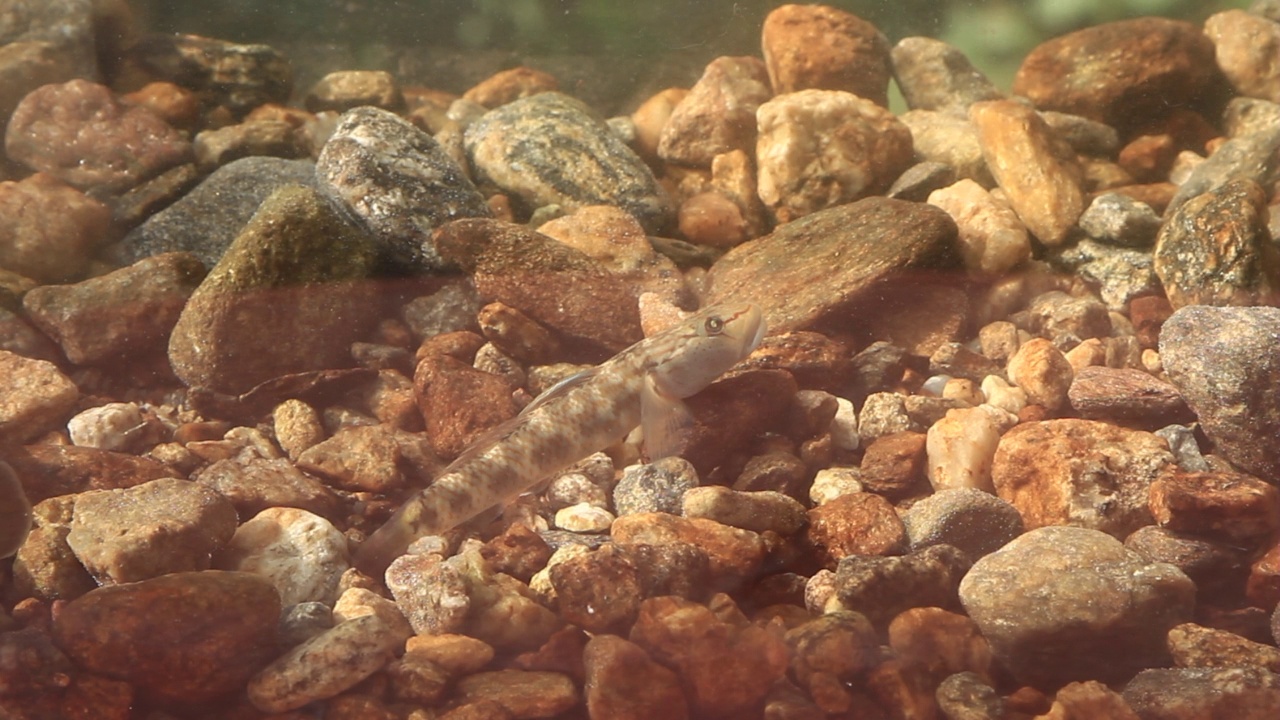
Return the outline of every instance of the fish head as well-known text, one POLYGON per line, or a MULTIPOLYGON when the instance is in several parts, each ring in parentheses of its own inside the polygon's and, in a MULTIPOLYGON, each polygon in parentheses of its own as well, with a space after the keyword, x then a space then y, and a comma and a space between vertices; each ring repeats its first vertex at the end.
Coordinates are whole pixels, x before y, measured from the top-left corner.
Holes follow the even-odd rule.
POLYGON ((712 306, 692 315, 657 338, 667 346, 652 370, 654 382, 663 395, 678 398, 685 398, 698 392, 752 352, 764 336, 766 329, 763 313, 758 306, 748 303, 726 303, 712 306))

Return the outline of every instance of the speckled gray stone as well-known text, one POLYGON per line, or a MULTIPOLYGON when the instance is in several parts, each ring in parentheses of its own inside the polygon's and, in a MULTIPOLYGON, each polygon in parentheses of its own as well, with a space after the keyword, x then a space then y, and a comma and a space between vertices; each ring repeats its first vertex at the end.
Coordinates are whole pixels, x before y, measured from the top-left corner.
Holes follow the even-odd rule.
POLYGON ((698 486, 698 478, 695 470, 687 461, 679 457, 668 457, 647 465, 632 466, 624 469, 622 477, 614 491, 614 502, 618 516, 652 512, 665 512, 678 515, 681 511, 683 492, 698 486))
POLYGON ((1216 451, 1244 470, 1275 484, 1280 478, 1280 406, 1280 309, 1270 307, 1222 308, 1203 306, 1189 306, 1176 311, 1163 325, 1159 341, 1160 355, 1169 378, 1198 417, 1205 434, 1213 441, 1216 451))
POLYGON ((636 217, 648 232, 657 234, 672 223, 675 209, 645 163, 610 130, 607 124, 580 101, 560 93, 548 92, 517 100, 487 113, 465 130, 465 148, 481 184, 488 183, 513 196, 527 213, 548 204, 558 204, 570 211, 589 205, 610 204, 621 208, 636 217))
POLYGON ((974 102, 1002 98, 1003 94, 982 72, 978 70, 960 50, 942 41, 925 37, 907 37, 898 42, 891 52, 894 76, 910 109, 941 110, 952 108, 964 108, 974 102))
POLYGON ((1149 251, 1115 247, 1092 240, 1085 239, 1054 256, 1052 260, 1097 285, 1099 294, 1109 310, 1122 311, 1135 298, 1147 295, 1158 295, 1162 289, 1154 268, 1154 261, 1149 251))
POLYGON ((1079 226, 1091 237, 1109 244, 1129 247, 1148 247, 1153 243, 1162 221, 1148 204, 1118 193, 1103 193, 1095 198, 1079 219, 1079 226))
POLYGON ((216 171, 185 196, 166 209, 154 215, 127 235, 111 254, 111 259, 122 264, 130 264, 146 257, 172 251, 186 251, 195 254, 207 268, 212 268, 263 201, 277 189, 290 184, 314 184, 314 164, 309 160, 289 160, 265 157, 250 157, 231 162, 216 171))
POLYGON ((972 559, 977 559, 997 550, 1023 532, 1022 517, 1014 506, 1004 500, 989 493, 975 488, 950 488, 940 490, 913 505, 904 515, 903 519, 912 550, 919 550, 930 545, 947 544, 962 550, 972 559))
POLYGON ((488 217, 492 215, 485 200, 460 167, 433 138, 405 120, 386 110, 365 106, 344 113, 316 162, 316 178, 322 192, 344 206, 363 222, 394 264, 406 270, 430 271, 442 269, 442 261, 429 242, 432 230, 445 222, 462 217, 488 217))
POLYGON ((1167 630, 1191 618, 1195 600, 1195 584, 1175 566, 1149 562, 1103 532, 1079 527, 1051 526, 1033 530, 975 563, 959 586, 959 596, 966 610, 990 643, 994 655, 1020 682, 1047 689, 1073 681, 1096 679, 1105 682, 1117 682, 1144 668, 1170 664, 1165 642, 1167 630))

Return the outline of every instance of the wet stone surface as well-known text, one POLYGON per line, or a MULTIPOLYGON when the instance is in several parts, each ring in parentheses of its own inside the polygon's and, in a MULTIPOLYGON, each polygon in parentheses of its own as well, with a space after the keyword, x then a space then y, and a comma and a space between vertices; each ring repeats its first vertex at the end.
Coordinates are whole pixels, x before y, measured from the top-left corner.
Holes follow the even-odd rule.
POLYGON ((394 264, 417 272, 441 269, 442 262, 428 241, 433 228, 458 217, 487 217, 490 213, 485 201, 464 173, 434 139, 389 111, 364 106, 343 114, 316 162, 316 178, 322 192, 335 196, 361 220, 385 248, 385 253, 394 264))
POLYGON ((548 92, 512 102, 487 114, 467 128, 465 139, 468 157, 483 186, 486 181, 511 194, 525 205, 528 212, 553 203, 570 210, 587 205, 614 204, 632 213, 649 231, 657 231, 671 223, 673 207, 645 164, 613 134, 604 123, 579 101, 560 93, 548 92), (512 173, 512 167, 523 169, 512 173))

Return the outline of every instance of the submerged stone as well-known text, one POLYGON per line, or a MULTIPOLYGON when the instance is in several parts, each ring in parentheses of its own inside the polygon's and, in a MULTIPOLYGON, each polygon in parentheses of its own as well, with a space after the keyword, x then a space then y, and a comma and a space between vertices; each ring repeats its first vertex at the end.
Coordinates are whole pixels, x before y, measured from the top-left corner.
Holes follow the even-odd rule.
POLYGON ((309 188, 293 186, 276 191, 263 205, 188 301, 169 340, 169 358, 176 375, 191 387, 203 387, 230 394, 242 393, 265 381, 286 374, 351 365, 350 345, 373 324, 379 310, 371 277, 378 254, 371 241, 344 221, 326 201, 309 188))

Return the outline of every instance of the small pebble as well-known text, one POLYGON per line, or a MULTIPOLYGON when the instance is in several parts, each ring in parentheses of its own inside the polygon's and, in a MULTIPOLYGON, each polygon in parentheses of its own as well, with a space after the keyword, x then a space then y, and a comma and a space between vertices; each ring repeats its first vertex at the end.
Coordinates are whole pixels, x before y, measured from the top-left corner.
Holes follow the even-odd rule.
POLYGON ((556 511, 554 522, 556 527, 573 532, 592 533, 607 532, 615 517, 606 509, 586 503, 579 503, 556 511))
POLYGON ((785 537, 796 533, 807 520, 804 506, 794 499, 781 493, 771 491, 741 492, 718 486, 706 486, 690 489, 684 493, 682 501, 682 514, 686 517, 698 517, 710 519, 731 526, 759 532, 771 531, 785 537))
POLYGON ((931 426, 927 434, 928 478, 935 490, 958 488, 972 488, 994 493, 991 477, 992 463, 1002 432, 1016 423, 1016 417, 993 406, 978 407, 950 410, 943 419, 931 426))
POLYGON ((328 521, 307 511, 294 508, 270 508, 259 513, 239 526, 219 557, 218 565, 223 569, 249 572, 268 578, 276 588, 285 607, 305 602, 333 603, 338 599, 340 578, 349 566, 346 538, 328 521))

